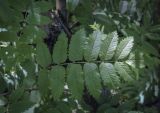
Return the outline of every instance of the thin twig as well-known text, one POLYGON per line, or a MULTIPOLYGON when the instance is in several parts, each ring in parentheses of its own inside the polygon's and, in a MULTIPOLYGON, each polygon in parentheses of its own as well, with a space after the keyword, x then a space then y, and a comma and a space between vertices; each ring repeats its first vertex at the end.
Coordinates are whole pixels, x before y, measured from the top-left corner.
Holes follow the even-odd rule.
MULTIPOLYGON (((105 63, 109 63, 120 62, 124 62, 122 61, 113 61, 103 60, 99 61, 98 60, 94 61, 78 61, 72 62, 68 62, 57 64, 51 64, 47 67, 59 65, 60 66, 65 66, 71 64, 81 64, 90 63, 94 63, 98 64, 104 62, 105 63)), ((132 59, 134 60, 131 59, 126 61, 145 61, 143 60, 136 60, 132 59)))
POLYGON ((6 92, 4 93, 0 93, 0 96, 5 96, 10 94, 10 92, 6 92))
MULTIPOLYGON (((38 90, 38 88, 29 88, 24 90, 25 92, 29 92, 38 90)), ((0 93, 0 96, 6 96, 11 94, 11 92, 6 92, 4 93, 0 93)))

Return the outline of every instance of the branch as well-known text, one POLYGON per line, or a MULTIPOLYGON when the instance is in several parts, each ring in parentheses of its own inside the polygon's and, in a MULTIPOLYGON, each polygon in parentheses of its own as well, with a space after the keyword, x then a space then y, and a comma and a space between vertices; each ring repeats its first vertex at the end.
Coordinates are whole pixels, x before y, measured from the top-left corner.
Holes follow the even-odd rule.
POLYGON ((0 96, 5 96, 10 94, 10 92, 3 92, 5 93, 0 93, 0 96))
POLYGON ((61 18, 63 17, 59 16, 60 14, 61 16, 60 12, 58 16, 57 14, 54 14, 55 18, 61 26, 64 31, 69 39, 71 38, 72 34, 70 30, 66 24, 65 24, 61 18))
MULTIPOLYGON (((96 60, 94 61, 76 61, 74 62, 70 61, 58 64, 54 64, 54 63, 49 65, 48 68, 50 68, 52 66, 57 66, 55 65, 64 66, 71 64, 81 64, 90 63, 94 63, 98 64, 103 62, 106 63, 112 63, 117 62, 114 60, 109 61, 107 60, 96 60)), ((129 61, 145 61, 143 60, 129 59, 131 60, 126 60, 129 61)), ((125 61, 116 61, 118 62, 123 62, 125 61)))
MULTIPOLYGON (((29 88, 24 90, 25 92, 29 92, 38 90, 38 88, 29 88)), ((0 96, 7 96, 11 94, 11 92, 3 92, 5 93, 0 93, 0 96)))

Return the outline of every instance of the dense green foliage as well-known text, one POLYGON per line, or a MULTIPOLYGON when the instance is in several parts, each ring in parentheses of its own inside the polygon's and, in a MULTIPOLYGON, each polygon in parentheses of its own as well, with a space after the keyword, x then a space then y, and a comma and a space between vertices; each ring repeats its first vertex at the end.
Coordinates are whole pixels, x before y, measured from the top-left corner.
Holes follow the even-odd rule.
POLYGON ((55 10, 55 0, 0 0, 0 113, 75 113, 148 113, 160 113, 160 74, 159 70, 160 66, 160 27, 158 18, 154 7, 158 0, 100 0, 67 0, 67 10, 70 15, 68 17, 69 24, 72 24, 78 21, 81 25, 72 29, 73 34, 71 39, 68 39, 66 34, 62 31, 54 44, 53 51, 49 50, 48 45, 44 42, 44 38, 48 37, 48 32, 45 28, 53 23, 53 18, 48 16, 48 12, 52 9, 55 10))

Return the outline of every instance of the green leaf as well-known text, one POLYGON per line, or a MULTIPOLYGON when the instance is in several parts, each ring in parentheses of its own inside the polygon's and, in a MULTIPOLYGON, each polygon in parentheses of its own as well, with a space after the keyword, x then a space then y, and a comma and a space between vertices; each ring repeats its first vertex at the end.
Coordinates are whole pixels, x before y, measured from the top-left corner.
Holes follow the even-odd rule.
POLYGON ((48 90, 49 83, 46 81, 49 81, 48 74, 47 70, 40 70, 38 73, 38 86, 41 96, 45 96, 47 94, 48 90))
POLYGON ((33 103, 28 100, 30 99, 23 99, 23 100, 13 103, 9 106, 9 113, 22 113, 26 110, 32 107, 33 105, 33 103))
POLYGON ((0 32, 0 41, 5 41, 7 42, 10 41, 8 42, 12 41, 16 41, 18 38, 16 33, 14 32, 6 31, 2 31, 4 32, 0 32))
POLYGON ((84 69, 85 81, 88 91, 89 89, 90 94, 94 96, 96 99, 100 96, 101 90, 102 89, 101 86, 100 74, 98 72, 98 68, 96 64, 92 63, 88 63, 84 64, 84 69))
POLYGON ((17 21, 15 19, 15 15, 11 15, 13 14, 11 9, 10 6, 9 1, 1 0, 0 3, 0 22, 3 27, 3 24, 7 25, 5 24, 9 25, 14 24, 13 22, 17 21))
POLYGON ((117 113, 118 110, 115 108, 111 107, 107 109, 106 108, 105 113, 117 113))
MULTIPOLYGON (((0 108, 1 108, 6 105, 8 100, 3 96, 0 96, 0 108)), ((1 112, 0 111, 0 113, 1 113, 1 112)))
POLYGON ((23 11, 27 9, 25 8, 29 5, 27 4, 30 4, 31 1, 25 0, 22 1, 16 0, 12 1, 8 1, 9 3, 9 5, 7 6, 13 7, 11 8, 16 9, 17 12, 23 11))
POLYGON ((84 85, 83 73, 82 68, 80 64, 72 64, 68 66, 67 82, 69 89, 70 89, 73 96, 74 97, 77 99, 81 99, 83 93, 84 85))
POLYGON ((83 1, 85 0, 80 0, 80 4, 82 5, 78 5, 75 10, 74 12, 76 16, 76 17, 80 23, 83 23, 81 24, 86 26, 87 28, 89 24, 91 24, 92 21, 93 23, 93 19, 91 19, 93 15, 92 14, 92 4, 91 0, 87 0, 83 1))
POLYGON ((6 111, 5 107, 0 107, 0 113, 5 113, 6 111))
POLYGON ((104 85, 106 85, 108 87, 115 88, 120 84, 120 80, 118 75, 116 73, 114 66, 110 63, 101 63, 99 69, 100 67, 100 72, 102 79, 104 83, 104 85))
POLYGON ((43 25, 48 24, 52 21, 51 20, 49 17, 41 15, 42 14, 36 13, 39 12, 40 9, 35 9, 37 10, 39 11, 35 11, 35 10, 32 12, 30 12, 30 14, 27 19, 28 22, 32 25, 43 25))
POLYGON ((67 2, 68 8, 70 11, 74 11, 74 10, 77 6, 79 2, 79 0, 67 0, 68 4, 67 2))
POLYGON ((65 102, 59 102, 57 106, 55 107, 62 113, 72 113, 70 106, 65 102))
POLYGON ((152 40, 159 41, 160 39, 159 34, 153 33, 148 33, 148 32, 144 35, 147 39, 148 38, 152 40))
POLYGON ((15 102, 21 98, 22 98, 23 95, 25 91, 23 87, 20 87, 18 88, 14 91, 12 92, 9 98, 9 99, 11 102, 15 102))
POLYGON ((140 49, 142 49, 140 50, 150 54, 157 56, 160 56, 159 52, 158 51, 154 46, 149 43, 145 41, 144 40, 143 44, 140 49))
POLYGON ((29 59, 25 60, 25 61, 21 63, 21 65, 25 71, 26 71, 28 76, 33 76, 31 75, 35 74, 35 66, 34 62, 30 59, 29 59))
POLYGON ((61 66, 54 66, 50 72, 49 74, 50 86, 53 96, 56 100, 58 100, 62 94, 64 90, 64 87, 65 83, 64 85, 65 81, 65 68, 61 66))
POLYGON ((68 44, 67 40, 68 42, 66 35, 64 33, 60 34, 60 36, 58 38, 58 40, 55 45, 53 51, 53 62, 57 64, 65 62, 65 61, 67 58, 67 48, 68 44))
POLYGON ((46 32, 42 29, 37 26, 33 25, 30 25, 26 26, 26 27, 22 29, 23 34, 21 36, 20 41, 25 42, 31 43, 30 42, 32 39, 33 41, 37 39, 41 39, 41 38, 46 36, 46 32))
POLYGON ((40 102, 40 98, 41 100, 40 95, 39 91, 34 90, 36 91, 31 91, 30 94, 30 98, 31 102, 37 103, 40 102))
POLYGON ((84 56, 85 60, 89 61, 96 60, 98 57, 100 49, 101 43, 101 39, 103 35, 101 31, 97 30, 93 32, 87 39, 85 43, 84 54, 84 56))
POLYGON ((118 42, 118 36, 117 32, 113 32, 109 34, 108 34, 106 38, 105 36, 101 45, 100 56, 101 60, 110 60, 113 56, 115 52, 118 42))
POLYGON ((46 67, 50 64, 51 64, 51 56, 49 52, 49 50, 46 45, 42 42, 39 41, 37 44, 36 54, 37 56, 37 60, 38 64, 39 64, 43 67, 45 68, 46 67))
POLYGON ((142 113, 144 112, 138 111, 130 111, 127 113, 142 113))
POLYGON ((84 29, 82 29, 78 31, 72 36, 69 48, 69 58, 71 61, 82 60, 83 56, 84 43, 85 39, 86 35, 85 37, 85 33, 84 29))
POLYGON ((116 51, 115 58, 121 60, 119 59, 123 59, 127 57, 131 51, 131 50, 133 46, 133 40, 134 42, 133 37, 129 37, 124 39, 119 43, 119 44, 116 51))
POLYGON ((34 8, 35 10, 39 10, 39 12, 46 12, 53 8, 52 4, 48 1, 37 1, 36 3, 35 1, 34 8))
POLYGON ((20 62, 25 60, 26 59, 31 58, 31 54, 34 52, 32 46, 29 45, 25 43, 16 43, 16 47, 17 47, 15 51, 15 54, 17 58, 15 59, 18 60, 20 62))
POLYGON ((50 108, 46 110, 45 109, 45 113, 61 113, 58 109, 54 108, 50 108))
POLYGON ((149 31, 155 33, 159 32, 160 30, 160 25, 158 24, 159 25, 150 26, 150 27, 149 31))
POLYGON ((120 62, 116 62, 115 64, 115 68, 118 73, 123 80, 126 81, 132 81, 133 80, 132 75, 133 77, 133 72, 126 63, 120 62))
POLYGON ((0 93, 2 93, 6 90, 7 86, 7 83, 6 83, 4 78, 2 77, 1 72, 0 70, 0 84, 1 82, 0 89, 0 93))

